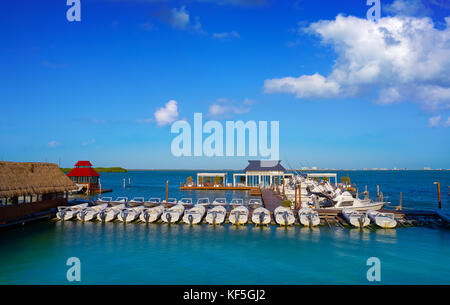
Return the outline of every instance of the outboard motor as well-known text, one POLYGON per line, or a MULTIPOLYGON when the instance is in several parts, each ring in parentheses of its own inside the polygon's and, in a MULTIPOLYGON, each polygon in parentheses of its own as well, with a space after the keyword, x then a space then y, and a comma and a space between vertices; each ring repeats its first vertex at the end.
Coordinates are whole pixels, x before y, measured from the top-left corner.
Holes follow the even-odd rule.
POLYGON ((166 216, 167 220, 170 225, 172 218, 172 217, 171 213, 167 213, 166 216))
POLYGON ((307 215, 309 223, 309 226, 312 227, 313 226, 312 217, 311 213, 308 213, 307 215))
POLYGON ((104 208, 100 213, 99 215, 102 222, 105 222, 106 216, 106 212, 104 208))
POLYGON ((146 225, 149 221, 149 219, 150 215, 148 211, 145 211, 144 214, 144 218, 146 225))
POLYGON ((82 222, 86 221, 85 220, 85 217, 87 213, 86 209, 84 209, 80 211, 80 215, 81 213, 80 217, 82 222))
POLYGON ((192 225, 193 221, 193 215, 191 214, 189 214, 188 217, 189 224, 192 225))
POLYGON ((127 216, 128 214, 128 210, 126 209, 124 209, 121 214, 121 216, 123 220, 124 223, 126 223, 127 216))
POLYGON ((359 217, 359 220, 360 228, 363 228, 364 224, 364 222, 365 218, 363 214, 359 217))
POLYGON ((67 210, 63 209, 58 212, 58 213, 60 217, 60 219, 64 221, 65 213, 66 215, 66 211, 67 210))
POLYGON ((288 225, 288 222, 287 217, 288 213, 286 212, 283 213, 284 225, 288 225))
POLYGON ((264 224, 263 223, 265 217, 265 214, 266 213, 262 212, 259 214, 259 218, 260 224, 264 224))
POLYGON ((216 224, 217 212, 215 211, 214 210, 213 214, 212 218, 213 217, 212 223, 213 221, 213 225, 215 225, 216 224))

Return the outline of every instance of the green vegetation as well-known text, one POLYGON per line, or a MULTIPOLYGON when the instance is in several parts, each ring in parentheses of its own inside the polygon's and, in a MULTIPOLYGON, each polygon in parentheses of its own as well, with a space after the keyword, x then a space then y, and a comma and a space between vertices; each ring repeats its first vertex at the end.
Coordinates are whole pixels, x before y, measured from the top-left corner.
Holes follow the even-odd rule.
POLYGON ((292 202, 288 200, 283 201, 281 202, 281 206, 289 208, 292 206, 292 202))
POLYGON ((341 177, 341 183, 345 184, 349 184, 350 186, 351 182, 351 181, 349 177, 345 176, 341 177))
MULTIPOLYGON (((96 167, 95 170, 100 173, 119 173, 128 172, 126 169, 119 167, 96 167)), ((72 168, 59 168, 65 173, 71 172, 72 168)))

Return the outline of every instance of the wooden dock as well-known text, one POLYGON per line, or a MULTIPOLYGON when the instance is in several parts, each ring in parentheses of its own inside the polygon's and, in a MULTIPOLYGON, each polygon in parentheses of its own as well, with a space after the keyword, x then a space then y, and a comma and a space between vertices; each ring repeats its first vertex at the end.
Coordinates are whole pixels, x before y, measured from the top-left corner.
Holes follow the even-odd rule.
POLYGON ((180 190, 203 190, 222 191, 228 191, 226 190, 235 191, 251 191, 259 189, 255 187, 237 186, 217 186, 219 187, 213 186, 180 186, 180 190))
POLYGON ((281 205, 282 200, 280 196, 276 194, 273 190, 269 189, 262 189, 261 192, 262 200, 264 205, 269 211, 273 212, 277 207, 281 205))

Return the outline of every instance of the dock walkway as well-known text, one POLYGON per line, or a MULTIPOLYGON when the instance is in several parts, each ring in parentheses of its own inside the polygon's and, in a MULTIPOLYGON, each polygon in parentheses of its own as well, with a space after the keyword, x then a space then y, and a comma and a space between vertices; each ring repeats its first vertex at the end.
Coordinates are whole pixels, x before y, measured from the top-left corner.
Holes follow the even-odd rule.
POLYGON ((262 189, 261 192, 262 200, 264 204, 265 208, 272 212, 279 206, 280 206, 282 201, 280 196, 276 194, 273 190, 269 189, 262 189))

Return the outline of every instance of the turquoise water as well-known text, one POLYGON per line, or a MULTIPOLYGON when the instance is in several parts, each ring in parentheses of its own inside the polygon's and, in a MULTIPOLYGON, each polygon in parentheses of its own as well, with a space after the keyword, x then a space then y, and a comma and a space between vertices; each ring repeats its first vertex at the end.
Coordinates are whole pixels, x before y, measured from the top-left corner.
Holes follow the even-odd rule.
MULTIPOLYGON (((393 230, 348 229, 321 227, 313 230, 299 227, 286 228, 274 227, 262 228, 250 226, 234 227, 227 225, 214 227, 205 225, 198 226, 154 224, 91 223, 46 221, 0 231, 0 283, 19 284, 66 284, 66 260, 70 257, 78 257, 81 262, 81 284, 94 284, 370 284, 366 278, 367 269, 366 262, 369 257, 378 257, 381 262, 381 284, 450 284, 450 229, 400 228, 393 230)), ((446 188, 450 181, 450 172, 402 172, 398 177, 396 172, 349 172, 353 183, 381 184, 387 195, 393 198, 400 190, 404 192, 404 206, 433 209, 436 205, 436 187, 431 183, 438 178, 443 186, 443 203, 448 204, 446 188)), ((177 184, 193 173, 185 172, 133 172, 125 174, 102 174, 102 183, 104 188, 114 187, 114 195, 143 196, 163 196, 166 179, 174 183, 170 191, 174 197, 179 197, 177 184), (132 177, 131 186, 121 190, 122 177, 132 177)), ((193 197, 205 195, 187 192, 193 197)), ((226 193, 227 198, 234 195, 226 193)))

